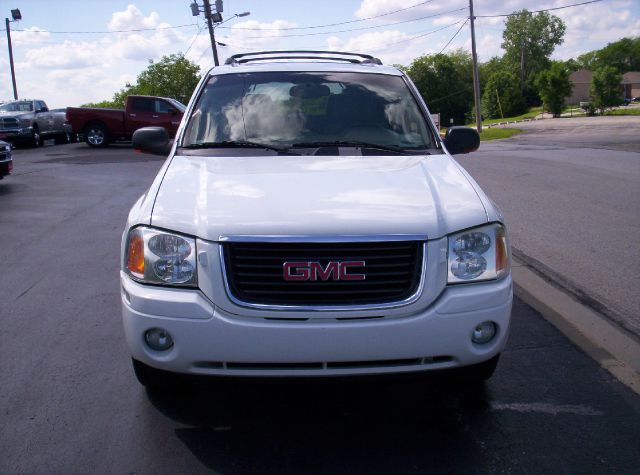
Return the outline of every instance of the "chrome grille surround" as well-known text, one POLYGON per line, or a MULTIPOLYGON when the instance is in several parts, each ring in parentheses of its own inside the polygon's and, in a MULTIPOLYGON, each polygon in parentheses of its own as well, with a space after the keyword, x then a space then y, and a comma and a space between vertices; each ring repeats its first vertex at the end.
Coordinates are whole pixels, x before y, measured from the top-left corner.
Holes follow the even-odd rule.
POLYGON ((261 236, 238 235, 220 236, 219 241, 219 255, 226 294, 232 303, 242 307, 265 310, 290 311, 308 311, 312 312, 333 311, 360 311, 396 308, 412 304, 418 300, 422 293, 425 285, 427 264, 427 236, 420 234, 395 234, 393 235, 355 235, 333 236, 304 236, 300 235, 290 236, 271 235, 261 236), (225 243, 252 243, 256 244, 281 243, 314 244, 328 243, 332 244, 383 243, 394 243, 405 242, 409 244, 416 243, 418 240, 421 262, 416 263, 419 274, 415 288, 411 294, 399 300, 375 303, 337 304, 284 304, 251 302, 243 300, 234 295, 229 277, 229 268, 225 253, 225 243))

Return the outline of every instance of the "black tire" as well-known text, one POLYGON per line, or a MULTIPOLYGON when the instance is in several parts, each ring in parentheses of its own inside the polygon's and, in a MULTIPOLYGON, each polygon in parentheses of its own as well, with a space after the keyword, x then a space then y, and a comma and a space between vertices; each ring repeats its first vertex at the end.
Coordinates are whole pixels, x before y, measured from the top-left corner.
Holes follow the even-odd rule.
POLYGON ((101 123, 93 123, 86 126, 83 133, 85 141, 89 146, 95 148, 99 148, 106 147, 109 142, 109 137, 107 129, 105 125, 101 123))
POLYGON ((177 374, 157 369, 152 367, 132 358, 133 368, 138 381, 149 390, 165 392, 177 391, 183 387, 181 379, 177 374))
POLYGON ((455 380, 464 383, 481 383, 491 378, 497 366, 500 357, 500 353, 489 360, 481 363, 461 368, 456 375, 455 380))
POLYGON ((63 134, 56 135, 54 138, 54 143, 57 145, 66 144, 70 143, 70 135, 67 133, 61 133, 63 134))
POLYGON ((32 129, 32 137, 31 137, 29 145, 33 147, 38 147, 42 145, 43 144, 43 140, 39 132, 39 131, 38 127, 34 125, 32 129))

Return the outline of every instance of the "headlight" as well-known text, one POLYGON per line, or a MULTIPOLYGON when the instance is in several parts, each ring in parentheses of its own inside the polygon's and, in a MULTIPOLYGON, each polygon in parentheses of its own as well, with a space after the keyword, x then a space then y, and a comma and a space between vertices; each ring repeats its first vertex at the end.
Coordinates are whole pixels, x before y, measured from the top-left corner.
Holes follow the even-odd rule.
POLYGON ((18 122, 21 128, 22 127, 30 127, 31 125, 31 119, 19 119, 18 122))
POLYGON ((457 283, 489 280, 501 278, 509 272, 510 264, 509 248, 504 227, 499 224, 491 224, 449 236, 448 241, 448 283, 457 283))
POLYGON ((196 248, 195 239, 159 230, 143 227, 137 227, 130 230, 127 237, 124 260, 124 271, 135 280, 144 283, 173 285, 195 287, 197 283, 196 260, 196 248))

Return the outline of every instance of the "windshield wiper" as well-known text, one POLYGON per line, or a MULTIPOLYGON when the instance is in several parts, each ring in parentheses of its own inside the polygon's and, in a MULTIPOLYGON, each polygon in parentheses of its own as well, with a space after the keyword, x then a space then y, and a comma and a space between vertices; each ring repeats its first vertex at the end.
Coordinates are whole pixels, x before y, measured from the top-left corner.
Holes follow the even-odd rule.
POLYGON ((281 152, 287 152, 287 148, 282 148, 266 144, 248 141, 220 141, 218 142, 197 142, 183 146, 182 148, 193 149, 222 148, 261 148, 281 152))
POLYGON ((413 153, 430 154, 422 150, 421 151, 415 150, 417 149, 403 148, 398 146, 374 144, 365 142, 351 141, 318 141, 316 142, 304 142, 292 144, 289 148, 337 147, 352 147, 374 149, 394 152, 403 153, 413 153))

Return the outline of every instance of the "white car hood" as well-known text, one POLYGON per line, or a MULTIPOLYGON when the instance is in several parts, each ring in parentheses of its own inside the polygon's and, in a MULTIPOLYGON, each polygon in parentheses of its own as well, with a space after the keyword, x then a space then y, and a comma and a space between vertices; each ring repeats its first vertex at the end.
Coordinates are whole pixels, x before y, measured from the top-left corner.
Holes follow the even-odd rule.
POLYGON ((316 236, 349 235, 419 234, 434 239, 455 231, 487 222, 487 213, 475 189, 455 161, 445 155, 426 156, 355 156, 351 157, 281 156, 231 157, 175 156, 168 168, 156 197, 151 219, 152 225, 214 241, 229 235, 293 235, 316 236))

